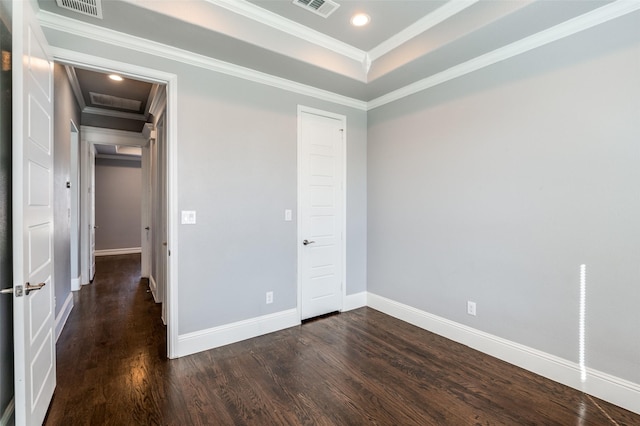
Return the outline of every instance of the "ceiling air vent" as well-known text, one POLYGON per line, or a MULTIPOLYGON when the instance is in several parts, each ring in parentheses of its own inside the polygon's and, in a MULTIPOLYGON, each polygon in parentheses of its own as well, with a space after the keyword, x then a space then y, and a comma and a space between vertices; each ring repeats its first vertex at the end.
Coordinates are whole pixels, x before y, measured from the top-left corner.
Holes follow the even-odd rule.
POLYGON ((328 0, 293 0, 293 4, 294 4, 323 17, 326 18, 332 14, 340 5, 334 1, 328 0))
POLYGON ((110 107, 119 109, 123 109, 133 111, 140 111, 141 105, 141 101, 117 97, 109 95, 90 92, 90 96, 92 104, 105 107, 110 107))
POLYGON ((70 10, 86 15, 102 19, 103 17, 102 15, 101 0, 56 0, 57 5, 62 8, 70 10))

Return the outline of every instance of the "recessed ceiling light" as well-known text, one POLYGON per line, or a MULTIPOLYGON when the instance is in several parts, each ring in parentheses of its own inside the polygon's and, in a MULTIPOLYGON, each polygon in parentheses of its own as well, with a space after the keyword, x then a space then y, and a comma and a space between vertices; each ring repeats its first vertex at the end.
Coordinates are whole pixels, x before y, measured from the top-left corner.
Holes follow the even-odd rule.
POLYGON ((351 24, 358 27, 367 25, 370 21, 370 16, 366 14, 362 13, 358 13, 351 18, 351 24))
POLYGON ((115 74, 111 74, 110 73, 109 78, 115 81, 123 81, 123 78, 120 76, 115 74))

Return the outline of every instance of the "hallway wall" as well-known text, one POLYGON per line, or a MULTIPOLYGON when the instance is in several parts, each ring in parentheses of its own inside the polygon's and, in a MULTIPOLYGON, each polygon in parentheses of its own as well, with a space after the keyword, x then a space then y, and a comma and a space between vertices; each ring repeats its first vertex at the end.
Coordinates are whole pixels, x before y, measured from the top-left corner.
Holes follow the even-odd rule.
POLYGON ((97 227, 95 235, 96 251, 105 250, 137 248, 141 247, 141 163, 137 161, 97 158, 95 170, 95 222, 97 227))
POLYGON ((74 96, 66 73, 63 66, 55 63, 54 68, 54 173, 54 263, 54 280, 56 303, 56 319, 71 295, 71 263, 70 252, 71 248, 70 235, 70 224, 71 190, 66 186, 70 179, 70 144, 71 120, 80 128, 80 109, 74 96))

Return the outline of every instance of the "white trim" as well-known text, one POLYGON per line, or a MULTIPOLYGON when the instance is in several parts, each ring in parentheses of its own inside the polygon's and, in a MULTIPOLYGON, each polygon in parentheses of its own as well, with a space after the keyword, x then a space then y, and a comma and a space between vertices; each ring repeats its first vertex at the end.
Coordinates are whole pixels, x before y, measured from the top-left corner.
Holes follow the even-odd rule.
POLYGON ((82 113, 119 118, 141 121, 146 121, 147 117, 142 114, 126 112, 121 111, 104 109, 105 108, 89 107, 88 106, 82 109, 82 113))
MULTIPOLYGON (((153 55, 221 73, 272 87, 361 110, 366 110, 367 106, 366 102, 289 80, 195 53, 131 35, 107 29, 94 25, 67 18, 45 11, 40 11, 39 16, 40 22, 43 27, 102 42, 144 53, 153 55)), ((65 49, 57 48, 52 46, 51 50, 55 58, 63 57, 68 58, 66 62, 71 64, 84 61, 77 59, 87 55, 65 49)))
POLYGON ((141 163, 141 157, 137 156, 127 155, 119 154, 121 155, 113 154, 98 154, 94 157, 97 159, 107 159, 125 161, 130 161, 134 162, 141 163))
MULTIPOLYGON (((178 79, 177 75, 158 70, 107 59, 64 49, 53 49, 54 60, 66 64, 103 72, 116 72, 135 79, 163 84, 167 86, 167 119, 166 117, 168 157, 168 219, 168 247, 170 251, 167 279, 167 292, 164 297, 167 304, 166 320, 167 328, 167 356, 175 359, 178 347, 178 323, 179 319, 178 310, 178 233, 177 176, 178 104, 178 79)), ((81 131, 86 131, 86 127, 81 131)))
POLYGON ((82 139, 87 142, 94 144, 116 145, 133 146, 142 146, 146 143, 146 139, 143 137, 142 132, 136 132, 88 126, 81 126, 82 139))
POLYGON ((55 338, 57 342, 66 323, 73 307, 74 307, 73 298, 73 294, 69 293, 65 301, 63 306, 58 315, 55 319, 55 338))
MULTIPOLYGON (((346 201, 347 185, 347 116, 309 107, 302 105, 297 105, 297 169, 296 173, 297 179, 297 209, 298 215, 296 241, 301 241, 303 230, 301 224, 300 215, 302 214, 301 193, 302 189, 300 185, 301 166, 303 163, 301 156, 301 122, 303 113, 307 113, 338 120, 340 121, 343 129, 343 135, 341 151, 341 159, 342 163, 340 188, 341 192, 340 220, 341 246, 341 301, 340 305, 344 307, 346 296, 346 258, 347 236, 346 227, 347 205, 346 201)), ((302 267, 301 250, 302 246, 297 243, 297 299, 298 319, 301 320, 302 316, 302 280, 301 273, 302 267)))
POLYGON ((15 398, 12 398, 5 409, 0 418, 0 426, 9 426, 9 422, 12 418, 14 414, 15 410, 15 398))
POLYGON ((366 110, 371 110, 376 108, 422 91, 513 57, 604 23, 640 9, 640 1, 632 1, 618 0, 552 27, 457 65, 446 70, 393 91, 368 102, 366 110))
POLYGON ((80 87, 75 68, 68 66, 64 66, 65 70, 67 74, 70 85, 75 96, 81 111, 86 108, 86 104, 80 87))
POLYGON ((167 235, 168 247, 168 262, 166 274, 165 291, 163 291, 163 310, 166 310, 166 318, 163 314, 163 320, 167 325, 167 353, 169 358, 176 358, 178 351, 179 316, 178 311, 178 254, 178 236, 178 220, 179 216, 178 205, 178 100, 178 77, 174 75, 167 80, 167 103, 165 123, 167 150, 167 212, 167 221, 168 231, 167 235))
POLYGON ((149 288, 152 295, 155 303, 160 303, 160 301, 158 297, 158 287, 153 275, 149 275, 149 288))
POLYGON ((71 278, 71 291, 79 291, 81 288, 81 276, 77 276, 79 277, 71 278))
POLYGON ((498 337, 392 300, 369 292, 367 296, 367 305, 386 314, 482 352, 560 383, 595 396, 636 413, 640 413, 640 385, 587 367, 587 379, 583 383, 581 379, 581 369, 578 364, 527 346, 498 337))
POLYGON ((347 311, 356 309, 367 306, 367 291, 362 292, 353 294, 345 296, 343 300, 343 306, 342 313, 347 311))
POLYGON ((359 62, 363 62, 365 58, 366 52, 362 50, 315 30, 262 8, 247 1, 229 0, 205 0, 210 3, 228 10, 285 33, 316 45, 330 50, 341 55, 359 62))
POLYGON ((372 62, 393 50, 404 44, 413 38, 423 33, 448 19, 473 5, 480 0, 459 0, 457 1, 450 1, 422 18, 413 24, 396 34, 372 49, 368 53, 372 62))
POLYGON ((136 254, 141 253, 141 247, 133 247, 131 248, 110 249, 96 250, 95 253, 95 257, 102 256, 125 255, 130 254, 136 254))
POLYGON ((299 325, 300 321, 297 309, 288 310, 249 319, 186 334, 178 336, 178 348, 176 352, 176 356, 180 357, 211 349, 233 343, 270 333, 291 327, 299 325))

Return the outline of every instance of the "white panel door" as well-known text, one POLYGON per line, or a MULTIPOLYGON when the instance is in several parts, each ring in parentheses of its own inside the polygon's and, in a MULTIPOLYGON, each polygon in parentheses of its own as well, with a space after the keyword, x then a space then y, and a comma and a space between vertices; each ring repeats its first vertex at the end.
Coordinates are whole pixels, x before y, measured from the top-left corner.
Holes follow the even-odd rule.
POLYGON ((96 153, 95 146, 91 144, 88 151, 88 165, 90 184, 88 191, 89 193, 89 280, 93 281, 95 274, 95 240, 96 228, 97 226, 95 222, 95 155, 96 153))
POLYGON ((298 139, 299 161, 299 251, 300 303, 301 319, 306 319, 320 315, 341 310, 343 301, 343 217, 344 133, 345 119, 341 116, 336 116, 309 109, 300 109, 299 114, 299 130, 298 139))
POLYGON ((16 424, 34 425, 42 423, 54 391, 56 381, 55 358, 53 260, 53 139, 53 65, 47 53, 48 48, 29 1, 13 0, 13 15, 13 146, 14 294, 15 382, 16 424), (29 291, 29 286, 42 287, 36 291, 29 291))

